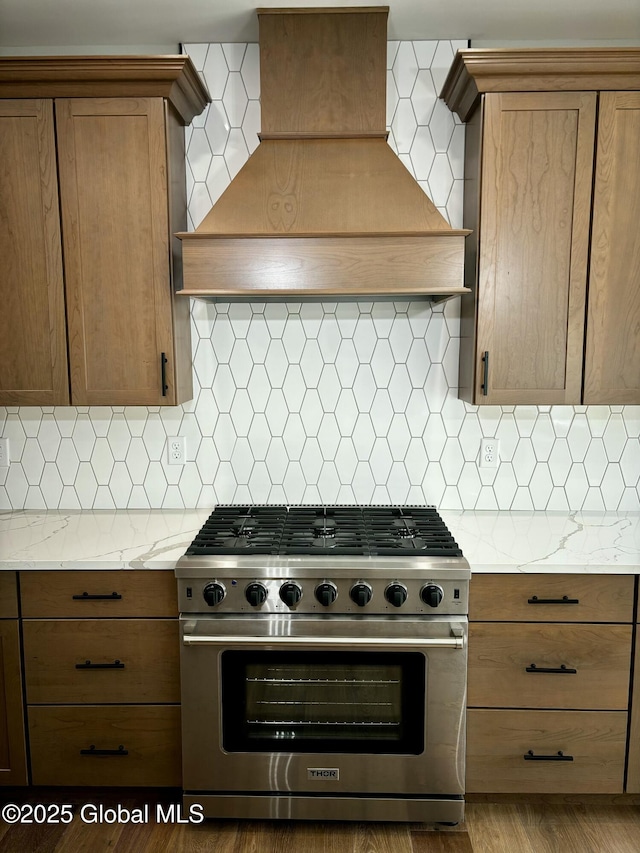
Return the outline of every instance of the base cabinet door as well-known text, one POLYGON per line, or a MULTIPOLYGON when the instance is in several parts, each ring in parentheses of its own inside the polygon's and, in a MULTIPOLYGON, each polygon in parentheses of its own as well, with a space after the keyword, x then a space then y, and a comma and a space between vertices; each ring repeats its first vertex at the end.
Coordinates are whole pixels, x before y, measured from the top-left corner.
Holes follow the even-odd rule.
POLYGON ((18 786, 27 784, 27 770, 22 691, 19 633, 17 620, 1 619, 0 624, 0 785, 18 786))
POLYGON ((470 709, 468 713, 467 746, 467 791, 475 793, 622 793, 624 782, 627 712, 542 711, 470 709))

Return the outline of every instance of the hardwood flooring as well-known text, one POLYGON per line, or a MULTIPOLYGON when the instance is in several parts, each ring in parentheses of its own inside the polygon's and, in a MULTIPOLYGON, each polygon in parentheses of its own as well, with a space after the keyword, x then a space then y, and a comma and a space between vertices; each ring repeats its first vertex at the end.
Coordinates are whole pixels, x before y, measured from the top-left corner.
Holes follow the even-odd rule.
POLYGON ((0 853, 154 853, 165 851, 183 853, 640 853, 640 806, 596 803, 576 803, 468 802, 465 824, 452 828, 417 824, 373 823, 326 823, 246 821, 206 821, 202 824, 157 823, 155 819, 156 803, 180 802, 174 797, 167 799, 154 792, 142 800, 140 793, 113 798, 113 793, 91 799, 87 794, 49 793, 45 796, 33 791, 20 795, 14 788, 13 795, 5 789, 0 797, 2 804, 9 802, 72 803, 76 808, 71 823, 11 824, 0 821, 0 853), (108 807, 119 803, 127 809, 142 808, 145 802, 151 804, 148 823, 88 823, 80 818, 80 805, 90 802, 108 807))

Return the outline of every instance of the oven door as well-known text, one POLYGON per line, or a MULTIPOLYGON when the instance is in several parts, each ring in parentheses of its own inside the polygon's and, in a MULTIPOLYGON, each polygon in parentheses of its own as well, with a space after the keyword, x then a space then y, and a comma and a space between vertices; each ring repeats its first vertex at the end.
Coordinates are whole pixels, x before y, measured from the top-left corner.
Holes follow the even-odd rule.
POLYGON ((206 617, 182 620, 182 663, 183 786, 189 792, 313 792, 322 794, 371 793, 460 796, 464 791, 464 744, 466 689, 466 622, 436 617, 418 619, 286 616, 248 619, 206 617))

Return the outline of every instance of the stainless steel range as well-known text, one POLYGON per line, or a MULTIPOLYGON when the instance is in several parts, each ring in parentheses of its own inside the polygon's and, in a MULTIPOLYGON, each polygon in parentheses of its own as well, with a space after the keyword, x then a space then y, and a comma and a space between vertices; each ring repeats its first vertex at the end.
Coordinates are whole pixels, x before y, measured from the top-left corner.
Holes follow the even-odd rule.
POLYGON ((435 509, 421 506, 218 506, 177 566, 181 630, 184 805, 201 804, 207 817, 418 821, 457 822, 463 818, 468 589, 470 573, 466 560, 435 509))

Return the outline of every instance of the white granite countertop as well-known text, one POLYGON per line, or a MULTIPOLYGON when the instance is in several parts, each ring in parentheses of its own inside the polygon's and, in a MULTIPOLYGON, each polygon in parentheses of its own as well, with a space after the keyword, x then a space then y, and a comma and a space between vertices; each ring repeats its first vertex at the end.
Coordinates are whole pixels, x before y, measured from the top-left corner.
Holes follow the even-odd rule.
POLYGON ((565 513, 561 512, 441 511, 442 516, 475 573, 499 572, 508 573, 550 573, 559 572, 601 574, 640 574, 640 513, 628 514, 589 512, 565 513))
MULTIPOLYGON (((172 569, 210 513, 210 509, 188 510, 47 511, 19 511, 0 513, 0 569, 172 569)), ((473 572, 567 572, 640 574, 640 514, 474 511, 442 511, 441 515, 470 563, 473 572)))
POLYGON ((197 510, 171 510, 21 511, 0 514, 0 569, 163 569, 172 570, 210 513, 207 509, 197 510))

